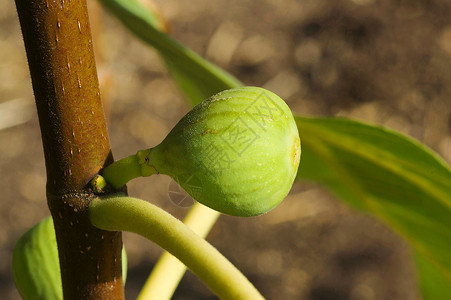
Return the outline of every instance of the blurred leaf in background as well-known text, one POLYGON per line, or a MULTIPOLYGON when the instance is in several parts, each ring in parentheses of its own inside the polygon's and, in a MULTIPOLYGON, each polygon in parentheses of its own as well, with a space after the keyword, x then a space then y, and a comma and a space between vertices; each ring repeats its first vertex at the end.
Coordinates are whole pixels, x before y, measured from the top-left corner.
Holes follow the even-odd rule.
POLYGON ((346 119, 334 118, 314 118, 296 117, 303 145, 301 165, 298 173, 300 178, 316 181, 325 185, 336 195, 358 209, 378 217, 409 241, 414 250, 417 266, 420 270, 421 288, 425 299, 448 299, 451 294, 451 170, 436 154, 419 143, 391 130, 346 119))
POLYGON ((165 62, 168 69, 181 90, 183 91, 193 106, 216 93, 223 90, 243 85, 237 79, 225 71, 201 57, 193 51, 183 46, 168 35, 163 32, 165 26, 162 20, 158 17, 158 13, 148 9, 135 0, 99 0, 121 23, 143 41, 156 49, 160 54, 165 62))

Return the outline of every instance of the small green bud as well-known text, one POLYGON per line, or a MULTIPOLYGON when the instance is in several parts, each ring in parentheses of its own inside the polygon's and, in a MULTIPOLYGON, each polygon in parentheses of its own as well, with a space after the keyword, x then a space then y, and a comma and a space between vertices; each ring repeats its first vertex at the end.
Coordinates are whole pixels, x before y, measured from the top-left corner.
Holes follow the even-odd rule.
POLYGON ((261 88, 253 87, 246 87, 223 91, 202 102, 185 115, 162 142, 154 148, 141 151, 137 154, 143 176, 159 173, 171 176, 196 200, 203 204, 226 214, 238 216, 250 216, 262 214, 272 209, 282 201, 289 191, 296 176, 301 154, 300 141, 296 124, 290 110, 284 101, 273 93, 261 88))
POLYGON ((107 183, 104 178, 104 177, 100 175, 96 175, 90 182, 91 187, 93 191, 95 194, 99 194, 103 193, 103 189, 106 187, 107 183))

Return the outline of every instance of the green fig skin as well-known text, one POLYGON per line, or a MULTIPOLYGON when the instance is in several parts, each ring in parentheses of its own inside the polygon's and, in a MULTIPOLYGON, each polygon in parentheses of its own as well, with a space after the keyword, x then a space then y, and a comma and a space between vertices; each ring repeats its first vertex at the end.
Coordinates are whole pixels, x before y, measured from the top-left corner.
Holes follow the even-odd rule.
MULTIPOLYGON (((62 285, 57 245, 54 227, 52 217, 46 217, 21 236, 17 242, 13 251, 12 262, 12 271, 15 284, 22 298, 26 300, 59 299, 63 299, 62 285)), ((127 270, 127 258, 124 247, 122 250, 122 269, 123 281, 125 285, 127 270)))
POLYGON ((256 87, 244 87, 221 92, 202 102, 185 115, 162 142, 154 148, 138 152, 137 156, 144 176, 159 173, 171 176, 198 202, 223 213, 235 216, 253 216, 262 214, 272 209, 282 201, 290 190, 297 173, 301 152, 299 135, 292 113, 284 101, 272 92, 256 87))

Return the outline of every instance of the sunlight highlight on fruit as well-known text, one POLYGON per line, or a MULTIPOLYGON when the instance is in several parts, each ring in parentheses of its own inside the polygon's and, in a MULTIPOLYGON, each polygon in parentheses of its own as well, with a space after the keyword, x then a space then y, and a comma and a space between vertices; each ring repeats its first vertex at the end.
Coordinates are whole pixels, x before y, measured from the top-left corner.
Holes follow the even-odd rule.
POLYGON ((282 99, 273 93, 264 89, 255 87, 242 87, 221 92, 202 102, 185 115, 162 142, 156 147, 140 151, 135 155, 121 160, 106 168, 103 173, 106 181, 118 188, 134 177, 161 174, 169 175, 197 201, 218 211, 234 216, 252 216, 264 213, 272 209, 280 203, 288 193, 296 176, 301 154, 301 146, 298 131, 290 109, 282 99))

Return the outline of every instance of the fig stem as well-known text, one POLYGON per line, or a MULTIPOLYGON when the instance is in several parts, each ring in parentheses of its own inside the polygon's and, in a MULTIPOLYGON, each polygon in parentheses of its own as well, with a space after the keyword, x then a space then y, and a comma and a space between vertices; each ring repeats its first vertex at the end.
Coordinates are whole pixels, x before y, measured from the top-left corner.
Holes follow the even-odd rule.
MULTIPOLYGON (((170 300, 173 294, 184 274, 186 270, 186 266, 175 257, 168 252, 165 251, 158 260, 150 275, 137 298, 137 300, 148 300, 153 299, 166 300, 170 300)), ((201 237, 205 238, 208 234, 220 215, 220 213, 201 204, 196 202, 183 220, 184 224, 201 237)))
POLYGON ((156 243, 176 257, 182 262, 195 274, 221 299, 264 299, 258 291, 239 270, 208 242, 195 233, 179 220, 165 211, 150 203, 140 199, 119 195, 94 199, 90 204, 89 215, 92 224, 100 229, 114 231, 128 231, 136 233, 156 243))
POLYGON ((114 162, 102 170, 101 174, 106 181, 115 188, 118 189, 125 185, 129 181, 135 178, 145 176, 149 176, 153 174, 157 174, 156 170, 153 172, 148 170, 155 170, 152 168, 146 167, 146 172, 147 173, 143 174, 142 166, 147 162, 141 160, 138 154, 136 154, 124 158, 114 162))

